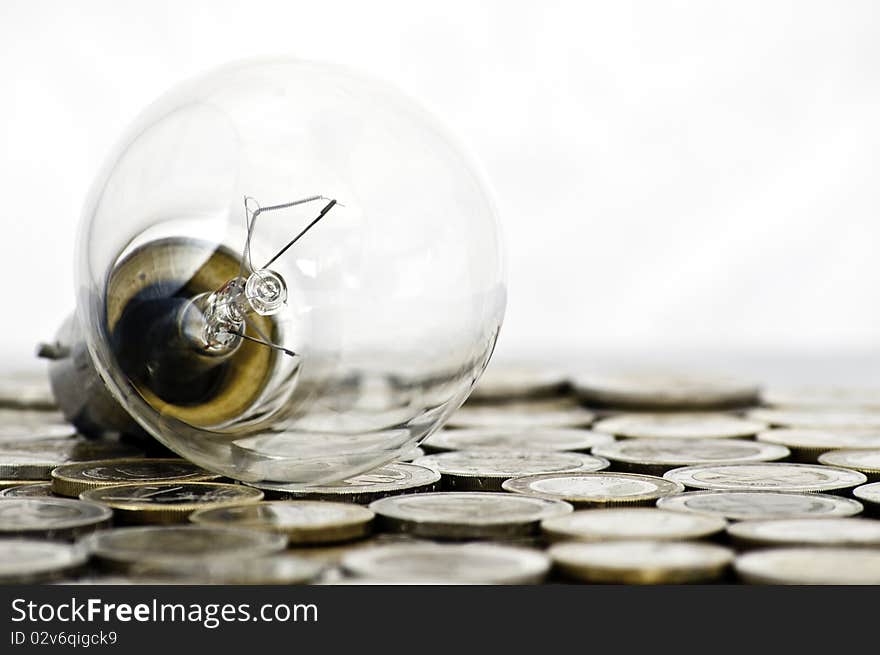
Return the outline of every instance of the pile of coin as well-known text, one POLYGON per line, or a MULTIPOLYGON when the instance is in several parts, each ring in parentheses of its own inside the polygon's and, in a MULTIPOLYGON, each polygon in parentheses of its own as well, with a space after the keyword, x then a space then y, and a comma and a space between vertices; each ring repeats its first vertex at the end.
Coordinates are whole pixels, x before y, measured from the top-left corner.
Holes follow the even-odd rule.
POLYGON ((334 484, 306 487, 269 481, 246 485, 222 478, 155 446, 122 438, 84 439, 56 412, 44 384, 32 377, 22 382, 20 398, 13 379, 0 383, 0 583, 56 581, 72 584, 301 584, 493 584, 578 583, 671 584, 712 582, 782 584, 880 584, 880 391, 830 388, 766 389, 726 377, 673 374, 566 375, 533 367, 492 366, 469 400, 441 431, 382 467, 334 484))

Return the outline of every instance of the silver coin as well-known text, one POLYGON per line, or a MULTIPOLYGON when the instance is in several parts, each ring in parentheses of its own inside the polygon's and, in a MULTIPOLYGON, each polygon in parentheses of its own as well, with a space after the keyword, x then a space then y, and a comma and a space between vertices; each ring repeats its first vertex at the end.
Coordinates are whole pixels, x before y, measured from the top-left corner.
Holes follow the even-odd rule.
POLYGON ((732 539, 741 545, 762 547, 767 546, 789 546, 880 547, 880 520, 857 518, 812 518, 803 519, 746 521, 731 525, 727 530, 732 539))
POLYGON ((679 483, 657 477, 637 474, 606 472, 598 473, 573 473, 543 474, 526 476, 510 479, 503 484, 503 490, 535 497, 563 500, 577 507, 609 507, 617 505, 638 505, 653 504, 658 498, 682 492, 685 488, 679 483))
POLYGON ((442 539, 506 539, 537 533, 541 520, 571 512, 573 508, 570 504, 560 501, 497 493, 479 492, 443 492, 385 498, 373 502, 369 507, 377 514, 380 524, 389 530, 397 531, 420 537, 442 539))
POLYGON ((724 530, 727 522, 721 517, 691 513, 669 511, 648 507, 633 507, 587 510, 582 510, 569 514, 547 519, 542 522, 541 529, 547 537, 554 540, 601 541, 624 540, 677 540, 700 539, 712 536, 724 530))
POLYGON ((569 577, 593 583, 654 584, 671 584, 705 582, 721 578, 735 556, 731 550, 717 545, 705 543, 657 541, 641 540, 586 543, 582 542, 569 542, 557 544, 551 547, 548 552, 559 569, 569 577))
POLYGON ((760 399, 762 404, 776 407, 795 408, 856 409, 871 409, 880 410, 880 389, 845 387, 773 387, 761 389, 760 399))
POLYGON ((287 535, 290 544, 329 543, 357 539, 368 535, 374 518, 373 512, 366 508, 349 503, 339 503, 324 501, 291 500, 287 501, 270 501, 236 506, 202 509, 190 515, 190 521, 197 524, 266 530, 287 535))
POLYGON ((0 442, 11 441, 15 442, 36 441, 74 437, 77 433, 75 427, 68 423, 60 413, 56 412, 0 409, 0 442))
POLYGON ((447 422, 448 426, 458 428, 542 428, 567 427, 587 427, 595 420, 595 414, 569 401, 563 402, 524 402, 493 405, 466 405, 453 414, 447 422))
POLYGON ((36 583, 58 578, 70 573, 85 564, 87 558, 82 549, 68 544, 28 539, 0 539, 0 584, 36 583))
POLYGON ((65 498, 56 498, 2 497, 0 501, 0 536, 7 537, 41 538, 70 540, 110 525, 112 513, 108 508, 96 504, 65 498))
POLYGON ((480 543, 462 544, 402 543, 374 547, 351 552, 343 557, 342 565, 349 573, 359 576, 392 580, 421 581, 442 581, 448 584, 470 583, 493 584, 533 584, 541 582, 550 568, 550 559, 542 553, 534 550, 501 545, 480 543))
POLYGON ((219 479, 219 475, 212 473, 185 460, 172 458, 119 458, 67 464, 57 467, 51 473, 53 489, 57 494, 70 497, 77 497, 84 491, 95 488, 135 483, 186 482, 209 481, 219 479))
POLYGON ((777 519, 851 516, 860 513, 863 508, 860 502, 849 499, 820 493, 791 493, 763 491, 697 491, 661 498, 657 503, 658 508, 676 511, 684 511, 715 515, 731 520, 777 519))
POLYGON ((565 452, 541 451, 513 451, 474 450, 470 451, 452 451, 428 456, 419 459, 414 463, 437 470, 441 474, 444 487, 451 490, 472 491, 500 491, 504 481, 510 478, 533 474, 578 471, 597 471, 608 467, 609 461, 588 455, 565 452))
POLYGON ((664 478, 678 482, 689 488, 707 490, 754 490, 804 492, 838 491, 858 486, 866 481, 865 475, 853 470, 817 465, 769 462, 771 463, 726 464, 691 466, 673 469, 664 474, 664 478))
POLYGON ((505 400, 536 398, 558 395, 564 393, 568 386, 567 376, 561 372, 523 365, 509 365, 492 363, 481 376, 470 396, 468 401, 485 402, 495 402, 505 400))
POLYGON ((101 504, 113 509, 116 521, 126 523, 175 523, 186 522, 190 514, 200 509, 259 502, 264 496, 259 490, 244 485, 208 482, 186 482, 168 483, 141 483, 117 485, 94 488, 80 493, 80 499, 101 504))
POLYGON ((818 458, 819 463, 825 465, 851 469, 865 474, 869 481, 880 481, 880 448, 860 450, 854 449, 834 450, 821 454, 818 458))
POLYGON ((199 570, 208 561, 228 558, 245 560, 284 551, 287 541, 283 535, 261 531, 191 525, 183 526, 158 526, 118 528, 96 532, 82 539, 79 543, 98 563, 107 568, 134 574, 164 574, 185 575, 199 570))
POLYGON ((266 492, 268 498, 320 500, 326 500, 367 504, 379 498, 391 495, 435 490, 441 475, 432 469, 410 463, 394 462, 357 476, 330 485, 310 486, 295 485, 280 483, 263 483, 252 485, 266 492))
POLYGON ((792 409, 776 408, 758 408, 747 411, 747 416, 753 420, 760 421, 772 426, 816 430, 869 430, 880 431, 880 411, 860 410, 843 410, 799 408, 792 409))
POLYGON ((609 460, 619 469, 628 471, 655 474, 661 474, 672 468, 711 463, 735 463, 771 461, 786 458, 789 454, 788 447, 772 444, 764 444, 746 440, 730 439, 628 439, 593 447, 593 454, 609 460))
POLYGON ((0 491, 0 497, 54 497, 51 487, 51 483, 44 482, 39 483, 19 484, 0 491))
POLYGON ((594 446, 614 442, 613 436, 584 429, 570 428, 475 428, 444 430, 433 435, 422 445, 432 451, 485 450, 483 449, 510 451, 535 450, 564 451, 587 451, 594 446))
POLYGON ((720 413, 694 413, 647 413, 618 415, 596 422, 594 430, 626 438, 683 439, 718 439, 744 437, 750 437, 767 428, 766 424, 720 413))
POLYGON ((866 484, 858 487, 853 490, 853 495, 860 500, 867 504, 869 509, 873 512, 880 512, 880 482, 873 482, 875 483, 866 484))
POLYGON ((316 561, 288 554, 283 554, 251 558, 235 558, 208 559, 188 567, 187 575, 192 584, 225 585, 281 585, 304 584, 314 581, 323 570, 323 566, 316 561))
POLYGON ((611 407, 641 409, 674 409, 691 410, 739 407, 752 404, 757 400, 758 388, 753 384, 729 377, 700 376, 684 373, 633 372, 614 374, 594 374, 577 376, 573 381, 574 388, 579 397, 586 402, 611 407))
POLYGON ((17 374, 7 374, 0 378, 0 407, 6 407, 48 410, 57 407, 54 398, 47 375, 33 372, 25 372, 17 374))
POLYGON ((48 480, 53 468, 69 462, 142 455, 142 451, 114 440, 90 440, 82 438, 65 438, 37 441, 0 442, 0 478, 31 480, 48 480))
POLYGON ((802 547, 759 550, 747 553, 736 558, 734 565, 737 575, 745 582, 754 584, 839 585, 880 585, 880 550, 863 548, 818 548, 802 547))

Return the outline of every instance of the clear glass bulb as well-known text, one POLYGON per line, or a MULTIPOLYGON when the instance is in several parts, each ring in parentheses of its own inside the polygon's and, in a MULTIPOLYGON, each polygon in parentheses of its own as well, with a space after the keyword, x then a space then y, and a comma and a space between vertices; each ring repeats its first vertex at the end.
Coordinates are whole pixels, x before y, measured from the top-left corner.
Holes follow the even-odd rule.
POLYGON ((394 89, 339 67, 287 59, 238 63, 185 83, 159 99, 138 118, 99 175, 86 204, 77 255, 78 317, 93 361, 113 394, 148 432, 175 452, 205 467, 240 480, 323 483, 351 476, 392 460, 431 433, 463 402, 491 356, 504 313, 506 296, 499 228, 490 194, 470 158, 423 109, 394 89))

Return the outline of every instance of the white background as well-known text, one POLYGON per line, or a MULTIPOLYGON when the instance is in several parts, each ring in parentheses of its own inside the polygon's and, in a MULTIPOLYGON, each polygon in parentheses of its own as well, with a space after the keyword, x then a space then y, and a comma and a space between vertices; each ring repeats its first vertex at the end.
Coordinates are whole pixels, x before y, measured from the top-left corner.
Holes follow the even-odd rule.
POLYGON ((27 361, 37 339, 51 337, 57 322, 72 308, 72 245, 83 197, 104 155, 131 119, 157 95, 179 80, 239 57, 280 53, 343 62, 392 81, 431 107, 475 151, 494 185, 506 233, 509 259, 509 308, 499 350, 506 357, 543 352, 561 361, 570 353, 624 354, 721 353, 728 363, 741 361, 739 353, 855 361, 878 350, 880 259, 876 255, 880 230, 880 26, 876 2, 460 2, 257 2, 9 2, 0 3, 0 189, 2 193, 3 351, 6 361, 27 361))

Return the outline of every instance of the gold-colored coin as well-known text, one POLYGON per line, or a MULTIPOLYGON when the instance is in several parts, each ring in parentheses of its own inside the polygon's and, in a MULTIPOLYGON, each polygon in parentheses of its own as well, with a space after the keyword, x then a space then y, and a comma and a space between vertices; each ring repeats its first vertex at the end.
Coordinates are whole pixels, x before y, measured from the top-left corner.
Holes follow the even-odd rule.
POLYGON ((119 458, 68 464, 57 467, 52 472, 52 491, 60 496, 77 497, 83 492, 92 489, 123 484, 173 482, 195 482, 216 480, 221 477, 183 459, 167 458, 119 458))
POLYGON ((186 522, 191 513, 200 509, 259 502, 263 497, 263 493, 257 489, 242 485, 207 482, 186 482, 182 483, 151 483, 116 485, 88 490, 79 495, 81 499, 99 503, 111 507, 118 522, 141 524, 166 524, 186 522))

